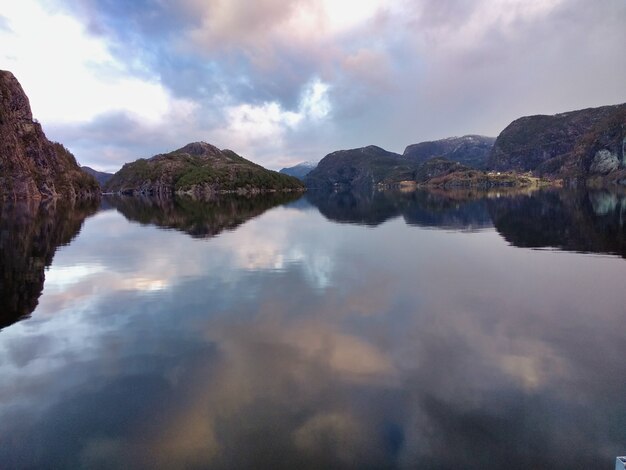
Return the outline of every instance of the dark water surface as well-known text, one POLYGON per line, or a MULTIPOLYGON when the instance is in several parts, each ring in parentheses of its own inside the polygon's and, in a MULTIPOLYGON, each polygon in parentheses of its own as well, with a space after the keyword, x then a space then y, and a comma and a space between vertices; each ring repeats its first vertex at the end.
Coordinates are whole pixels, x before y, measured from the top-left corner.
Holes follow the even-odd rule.
POLYGON ((0 208, 0 468, 276 468, 579 469, 613 468, 616 455, 626 455, 626 197, 620 194, 546 191, 531 194, 481 193, 311 193, 303 197, 223 198, 214 202, 108 199, 100 207, 22 204, 0 208))

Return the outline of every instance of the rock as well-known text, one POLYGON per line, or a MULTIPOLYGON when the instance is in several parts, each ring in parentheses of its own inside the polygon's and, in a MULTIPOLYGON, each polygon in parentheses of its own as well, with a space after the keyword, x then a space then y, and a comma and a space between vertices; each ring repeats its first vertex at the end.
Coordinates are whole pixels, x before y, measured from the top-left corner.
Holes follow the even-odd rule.
POLYGON ((73 155, 62 145, 48 140, 39 123, 33 120, 29 101, 20 84, 10 71, 0 71, 0 199, 14 200, 18 199, 79 198, 99 198, 101 190, 94 178, 82 172, 73 155))
POLYGON ((596 152, 589 169, 590 173, 601 174, 607 174, 611 172, 618 169, 620 164, 620 160, 616 154, 609 151, 609 150, 604 149, 596 152))

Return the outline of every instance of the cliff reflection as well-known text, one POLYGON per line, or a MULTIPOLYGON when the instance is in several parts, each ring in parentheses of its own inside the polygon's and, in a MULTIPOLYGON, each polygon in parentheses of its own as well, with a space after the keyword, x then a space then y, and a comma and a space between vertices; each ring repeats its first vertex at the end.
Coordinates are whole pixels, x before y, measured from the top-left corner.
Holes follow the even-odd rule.
POLYGON ((496 229, 504 239, 514 246, 532 248, 554 248, 566 251, 613 254, 626 257, 626 233, 624 227, 624 215, 626 211, 626 195, 604 191, 587 192, 583 191, 547 190, 524 196, 519 196, 488 200, 489 211, 496 229))
POLYGON ((213 199, 199 200, 186 197, 164 198, 131 197, 121 196, 109 196, 104 199, 104 204, 108 204, 117 209, 127 220, 138 222, 142 224, 177 230, 184 232, 195 238, 206 238, 215 236, 225 230, 232 230, 245 222, 262 214, 273 207, 295 201, 301 197, 301 193, 271 193, 253 196, 231 195, 222 195, 213 199))
POLYGON ((445 190, 404 192, 394 191, 308 193, 307 198, 327 219, 338 222, 372 226, 376 226, 401 215, 408 225, 449 230, 470 231, 493 227, 508 242, 514 246, 530 248, 552 248, 569 251, 626 255, 626 232, 624 228, 626 209, 626 194, 620 192, 548 189, 522 192, 512 190, 504 191, 445 190))
POLYGON ((42 202, 30 200, 0 205, 0 329, 7 326, 30 314, 36 307, 44 286, 45 270, 51 263, 58 247, 70 243, 80 231, 85 218, 95 213, 98 207, 97 202, 84 201, 73 203, 65 201, 52 201, 42 202))
POLYGON ((328 219, 336 222, 375 226, 401 215, 409 225, 465 230, 486 228, 491 226, 491 220, 484 200, 486 193, 449 191, 411 191, 407 192, 390 191, 353 192, 352 191, 330 192, 307 192, 307 198, 328 219))

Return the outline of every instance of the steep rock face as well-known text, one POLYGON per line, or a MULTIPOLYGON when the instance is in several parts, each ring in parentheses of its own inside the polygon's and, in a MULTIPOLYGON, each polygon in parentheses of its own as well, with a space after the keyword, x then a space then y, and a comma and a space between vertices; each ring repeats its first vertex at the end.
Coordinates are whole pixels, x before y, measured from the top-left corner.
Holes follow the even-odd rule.
POLYGON ((230 150, 221 150, 210 144, 203 142, 194 142, 167 154, 160 154, 148 159, 141 159, 123 166, 105 185, 105 191, 129 194, 146 194, 164 196, 170 196, 177 193, 204 196, 222 192, 234 192, 249 193, 269 191, 296 191, 304 189, 303 184, 296 178, 268 170, 238 155, 230 150))
POLYGON ((336 151, 324 157, 313 171, 306 176, 305 181, 307 187, 318 188, 336 185, 358 187, 356 186, 366 187, 377 184, 393 183, 405 180, 413 180, 415 171, 418 165, 393 152, 389 152, 377 146, 369 146, 367 147, 336 151))
POLYGON ((485 168, 487 159, 495 141, 496 138, 477 135, 468 135, 461 137, 452 137, 435 141, 423 142, 407 146, 403 154, 406 158, 419 163, 423 163, 433 158, 441 157, 451 161, 459 163, 466 166, 478 169, 485 168))
POLYGON ((9 71, 0 71, 0 199, 19 199, 28 198, 41 199, 61 197, 70 199, 81 198, 99 198, 100 190, 94 178, 81 171, 73 155, 64 147, 47 139, 39 123, 33 120, 28 98, 16 78, 9 71))
POLYGON ((286 175, 293 176, 303 181, 308 174, 317 167, 317 163, 311 162, 303 162, 291 167, 282 168, 279 172, 286 175))
POLYGON ((512 170, 524 172, 531 171, 541 175, 569 178, 584 178, 595 175, 606 175, 624 167, 624 152, 626 133, 626 104, 580 110, 549 116, 542 115, 523 117, 514 121, 499 135, 489 156, 487 164, 490 168, 501 171, 512 170))

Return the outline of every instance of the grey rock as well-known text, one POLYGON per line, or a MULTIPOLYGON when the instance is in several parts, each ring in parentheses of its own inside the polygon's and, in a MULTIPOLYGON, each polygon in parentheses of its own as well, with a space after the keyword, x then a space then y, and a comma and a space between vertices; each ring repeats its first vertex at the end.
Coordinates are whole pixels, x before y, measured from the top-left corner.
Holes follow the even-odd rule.
POLYGON ((619 168, 620 161, 617 155, 605 149, 603 149, 596 152, 591 164, 590 169, 590 173, 595 174, 607 174, 619 168))

